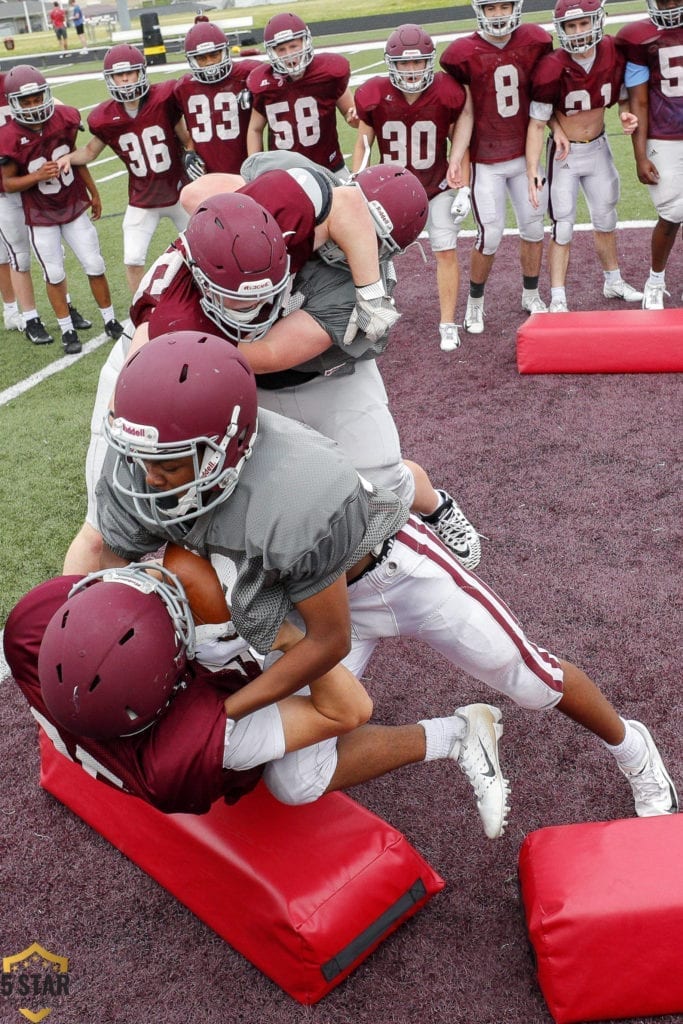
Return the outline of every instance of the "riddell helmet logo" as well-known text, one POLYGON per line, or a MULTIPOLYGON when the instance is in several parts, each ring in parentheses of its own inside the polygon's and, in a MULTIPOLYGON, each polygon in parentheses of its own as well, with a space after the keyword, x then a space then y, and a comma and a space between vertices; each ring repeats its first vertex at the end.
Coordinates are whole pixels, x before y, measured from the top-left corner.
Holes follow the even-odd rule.
MULTIPOLYGON (((68 969, 68 958, 51 952, 35 942, 17 954, 3 957, 0 990, 4 1003, 10 1002, 16 1006, 17 1011, 24 1019, 36 1024, 46 1019, 52 1011, 52 1007, 47 1007, 43 1004, 48 1000, 53 1001, 69 995, 70 977, 68 969), (22 1004, 29 1001, 41 1008, 31 1009, 22 1004)), ((10 1018, 2 1016, 5 1021, 10 1018)))
POLYGON ((117 417, 112 420, 110 428, 112 435, 120 439, 144 441, 146 445, 153 446, 157 444, 159 439, 159 434, 157 428, 151 425, 140 424, 129 421, 122 417, 117 417))

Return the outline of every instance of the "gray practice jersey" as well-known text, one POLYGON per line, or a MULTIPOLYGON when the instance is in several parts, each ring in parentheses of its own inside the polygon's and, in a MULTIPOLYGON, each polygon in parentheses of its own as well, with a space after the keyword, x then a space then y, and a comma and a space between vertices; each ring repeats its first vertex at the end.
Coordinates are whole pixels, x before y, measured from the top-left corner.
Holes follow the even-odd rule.
MULTIPOLYGON (((106 543, 117 556, 133 561, 158 549, 165 541, 174 541, 207 557, 220 554, 236 564, 236 577, 231 597, 232 614, 238 632, 262 654, 270 649, 282 621, 295 605, 323 590, 372 549, 394 534, 408 520, 409 510, 393 492, 364 483, 336 444, 311 429, 263 409, 259 415, 259 430, 252 456, 243 467, 236 489, 224 503, 190 523, 155 528, 141 523, 131 499, 112 488, 113 452, 109 452, 97 490, 99 526, 106 543)), ((131 476, 136 490, 145 490, 143 469, 121 460, 118 471, 127 487, 131 476)))

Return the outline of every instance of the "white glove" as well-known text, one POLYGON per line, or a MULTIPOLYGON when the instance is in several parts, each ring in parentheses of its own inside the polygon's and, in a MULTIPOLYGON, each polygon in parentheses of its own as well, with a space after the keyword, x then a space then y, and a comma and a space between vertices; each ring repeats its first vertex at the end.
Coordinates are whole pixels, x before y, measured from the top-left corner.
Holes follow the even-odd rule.
POLYGON ((343 345, 350 345, 359 331, 365 334, 370 343, 374 344, 382 338, 398 320, 401 315, 396 309, 392 299, 387 296, 382 281, 378 281, 373 284, 356 289, 356 305, 351 315, 343 340, 343 345))
POLYGON ((470 187, 463 187, 458 190, 452 203, 450 212, 454 223, 457 226, 467 217, 471 209, 470 192, 470 187))
POLYGON ((197 626, 194 656, 197 661, 212 672, 218 672, 225 668, 236 658, 248 650, 248 643, 237 634, 232 622, 227 622, 220 624, 210 624, 197 626))
POLYGON ((183 155, 183 160, 186 172, 191 180, 196 180, 206 173, 206 165, 202 158, 194 151, 188 150, 183 155))

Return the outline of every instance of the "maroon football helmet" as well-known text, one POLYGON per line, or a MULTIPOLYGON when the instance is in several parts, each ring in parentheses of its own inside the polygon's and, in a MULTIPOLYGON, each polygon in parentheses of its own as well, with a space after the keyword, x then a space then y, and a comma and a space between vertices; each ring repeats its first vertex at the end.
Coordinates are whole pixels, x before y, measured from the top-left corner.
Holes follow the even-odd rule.
POLYGON ((264 43, 267 56, 274 71, 282 75, 299 75, 309 66, 314 56, 314 52, 311 34, 309 28, 301 18, 291 13, 282 13, 274 16, 267 23, 264 29, 264 43), (292 40, 300 40, 302 48, 284 56, 278 56, 274 47, 292 40))
POLYGON ((604 6, 605 0, 558 0, 554 9, 553 20, 560 45, 564 50, 572 54, 581 54, 593 48, 603 38, 605 17, 604 6), (578 21, 583 19, 590 19, 590 29, 581 33, 567 32, 565 26, 567 22, 578 21))
POLYGON ((436 54, 435 45, 432 39, 418 24, 405 24, 394 30, 387 41, 384 54, 385 61, 389 69, 389 77, 395 87, 405 93, 419 93, 427 89, 433 81, 436 54), (418 61, 426 61, 423 70, 406 69, 406 64, 418 61))
POLYGON ((243 356, 225 339, 191 330, 161 335, 134 353, 120 371, 114 394, 114 410, 104 422, 105 439, 118 455, 113 472, 113 489, 133 500, 136 512, 144 522, 157 527, 191 521, 226 500, 235 488, 246 459, 250 457, 257 434, 257 405, 255 377, 243 356), (156 490, 147 485, 145 463, 192 459, 192 480, 171 490, 156 490))
POLYGON ((19 124, 30 126, 47 122, 54 112, 54 101, 51 90, 43 74, 33 66, 27 65, 17 65, 5 75, 4 87, 13 119, 19 124), (25 108, 21 105, 21 100, 27 97, 42 94, 41 104, 25 108))
POLYGON ((199 21, 187 32, 184 47, 193 78, 198 81, 207 84, 216 83, 225 79, 231 72, 233 63, 229 50, 229 42, 224 32, 215 24, 208 21, 199 21), (219 62, 206 66, 200 66, 196 60, 199 56, 221 52, 221 58, 219 62))
POLYGON ((48 623, 39 651, 38 670, 44 702, 59 725, 75 735, 105 740, 140 732, 162 715, 183 677, 188 657, 193 657, 194 629, 189 605, 180 581, 163 566, 153 566, 162 579, 154 578, 143 563, 91 574, 75 585, 66 601, 48 623))
POLYGON ((146 70, 146 61, 143 53, 137 48, 129 44, 117 44, 109 49, 105 55, 103 67, 105 81, 111 97, 121 103, 131 103, 140 100, 149 90, 150 85, 146 70), (124 84, 116 84, 113 76, 122 72, 138 71, 137 82, 124 84))
MULTIPOLYGON (((424 187, 414 174, 399 163, 388 162, 371 166, 357 173, 346 187, 355 185, 361 189, 367 201, 379 242, 379 259, 384 260, 389 259, 415 241, 426 225, 429 209, 429 201, 424 187)), ((348 266, 346 255, 334 242, 325 242, 316 252, 327 264, 348 266)))
POLYGON ((290 284, 290 261, 283 235, 277 222, 267 210, 250 197, 237 193, 223 193, 206 199, 194 212, 183 235, 189 265, 201 296, 202 310, 232 341, 256 340, 264 335, 280 314, 290 284))
POLYGON ((650 19, 658 28, 665 29, 677 28, 683 26, 683 5, 666 8, 660 8, 658 0, 647 0, 648 11, 650 19))

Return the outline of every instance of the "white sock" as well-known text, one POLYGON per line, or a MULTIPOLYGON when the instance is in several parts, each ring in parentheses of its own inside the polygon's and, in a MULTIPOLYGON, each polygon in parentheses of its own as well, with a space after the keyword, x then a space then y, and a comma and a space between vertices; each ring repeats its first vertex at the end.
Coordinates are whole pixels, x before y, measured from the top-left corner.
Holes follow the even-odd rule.
POLYGON ((74 330, 73 325, 70 313, 67 317, 61 318, 57 318, 57 320, 61 333, 63 333, 74 330))
POLYGON ((564 286, 560 287, 551 287, 551 301, 557 301, 566 302, 566 294, 565 287, 564 286))
POLYGON ((612 284, 618 283, 622 280, 621 273, 619 268, 609 271, 604 271, 604 277, 605 283, 612 284))
POLYGON ((647 748, 643 736, 622 718, 626 730, 624 739, 617 745, 604 744, 612 754, 621 768, 636 769, 640 767, 647 755, 647 748))
POLYGON ((100 308, 100 312, 102 316, 103 321, 105 324, 114 319, 115 319, 113 305, 105 308, 100 308))
POLYGON ((12 302, 3 302, 4 311, 7 315, 19 312, 18 305, 16 301, 12 302))
POLYGON ((665 271, 659 272, 654 271, 650 268, 648 283, 653 284, 665 284, 665 271))
POLYGON ((22 312, 26 321, 39 318, 38 313, 36 309, 28 310, 22 312))
POLYGON ((424 728, 426 740, 426 750, 425 761, 437 760, 448 757, 455 745, 466 736, 468 725, 467 721, 458 714, 453 716, 423 720, 418 723, 424 728))

